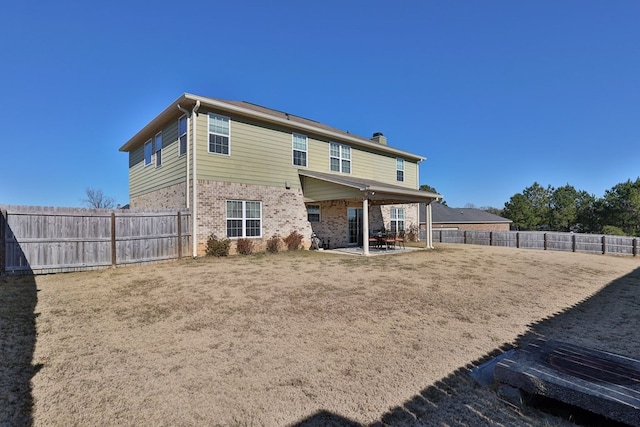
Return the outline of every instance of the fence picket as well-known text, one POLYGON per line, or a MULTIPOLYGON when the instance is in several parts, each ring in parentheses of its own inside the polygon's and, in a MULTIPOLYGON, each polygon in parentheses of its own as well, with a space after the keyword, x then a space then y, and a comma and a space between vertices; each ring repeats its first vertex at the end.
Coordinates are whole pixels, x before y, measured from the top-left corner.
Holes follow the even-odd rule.
POLYGON ((179 258, 183 253, 182 246, 190 244, 189 224, 191 215, 188 209, 176 211, 146 211, 33 207, 27 206, 0 206, 0 274, 21 274, 75 271, 127 264, 179 258))
MULTIPOLYGON (((461 230, 442 230, 432 229, 433 241, 443 243, 471 244, 512 247, 526 249, 534 249, 609 254, 629 255, 638 256, 638 239, 633 237, 599 235, 575 233, 522 231, 483 231, 461 230)), ((424 233, 420 233, 420 238, 424 239, 424 233)))

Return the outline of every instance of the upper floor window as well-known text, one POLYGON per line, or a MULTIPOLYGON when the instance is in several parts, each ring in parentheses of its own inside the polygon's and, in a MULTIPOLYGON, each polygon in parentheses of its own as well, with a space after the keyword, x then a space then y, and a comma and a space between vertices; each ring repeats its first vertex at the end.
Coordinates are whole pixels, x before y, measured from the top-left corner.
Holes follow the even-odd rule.
POLYGON ((397 181, 403 182, 404 180, 404 170, 405 172, 404 160, 401 158, 397 158, 396 161, 396 169, 397 181))
POLYGON ((293 133, 292 135, 293 165, 307 167, 307 136, 299 134, 293 133))
POLYGON ((390 210, 390 228, 392 232, 397 232, 405 230, 405 208, 395 208, 391 207, 390 210))
POLYGON ((158 132, 155 137, 154 140, 154 145, 156 161, 156 167, 160 167, 162 163, 162 132, 158 132))
POLYGON ((186 154, 187 148, 187 119, 186 115, 179 118, 178 124, 179 146, 179 156, 186 154))
POLYGON ((320 205, 307 205, 307 211, 308 221, 311 222, 320 222, 320 205))
POLYGON ((153 143, 151 139, 144 144, 144 163, 146 167, 152 163, 153 147, 153 143))
POLYGON ((257 201, 230 200, 226 202, 227 212, 226 211, 227 230, 227 237, 231 238, 236 237, 240 238, 245 237, 261 237, 262 233, 261 202, 257 201))
POLYGON ((351 153, 350 146, 340 144, 332 142, 330 144, 330 170, 333 171, 345 173, 351 173, 351 153))
POLYGON ((229 155, 230 153, 230 133, 229 118, 212 113, 209 113, 208 117, 209 119, 209 146, 208 151, 211 153, 215 153, 229 155))

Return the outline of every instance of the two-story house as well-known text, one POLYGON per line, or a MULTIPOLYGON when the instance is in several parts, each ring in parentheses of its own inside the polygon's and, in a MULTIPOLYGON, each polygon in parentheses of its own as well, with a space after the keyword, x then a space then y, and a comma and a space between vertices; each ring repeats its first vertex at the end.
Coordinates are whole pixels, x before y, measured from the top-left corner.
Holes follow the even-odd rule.
POLYGON ((389 146, 381 133, 377 133, 370 139, 354 135, 308 119, 245 102, 221 100, 184 93, 121 147, 120 151, 129 152, 129 178, 130 204, 132 208, 190 208, 192 213, 193 256, 203 254, 207 237, 212 233, 220 237, 255 239, 257 248, 262 248, 272 235, 288 236, 294 230, 304 235, 307 247, 313 232, 332 247, 361 246, 365 254, 369 254, 368 237, 373 230, 382 229, 402 230, 419 225, 419 202, 428 205, 442 196, 419 190, 419 164, 423 157, 389 146))

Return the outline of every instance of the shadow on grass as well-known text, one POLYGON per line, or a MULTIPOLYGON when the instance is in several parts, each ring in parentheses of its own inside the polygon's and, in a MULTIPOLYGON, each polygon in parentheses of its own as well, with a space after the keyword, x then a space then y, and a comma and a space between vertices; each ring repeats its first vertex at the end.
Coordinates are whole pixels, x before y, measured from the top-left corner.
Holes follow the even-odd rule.
POLYGON ((36 340, 35 309, 37 301, 37 292, 35 278, 33 275, 0 277, 0 426, 32 426, 32 410, 33 402, 31 390, 31 380, 35 373, 39 370, 39 366, 32 366, 32 359, 36 340))
MULTIPOLYGON (((464 367, 458 369, 446 377, 417 393, 414 397, 389 411, 369 427, 381 427, 385 426, 402 427, 444 425, 456 427, 471 426, 513 425, 524 426, 563 426, 572 424, 530 408, 518 410, 499 400, 491 389, 479 386, 468 374, 468 370, 481 364, 514 347, 508 343, 464 367)), ((600 291, 573 306, 529 326, 529 332, 517 338, 514 345, 521 347, 538 338, 544 338, 567 342, 584 347, 617 353, 636 358, 640 357, 640 343, 628 355, 630 337, 635 337, 640 323, 640 267, 633 272, 616 279, 600 291), (589 334, 578 336, 577 331, 584 330, 584 324, 589 324, 589 334)), ((361 424, 324 410, 294 425, 298 427, 343 426, 361 426, 361 424)), ((633 342, 638 342, 636 337, 633 342)))

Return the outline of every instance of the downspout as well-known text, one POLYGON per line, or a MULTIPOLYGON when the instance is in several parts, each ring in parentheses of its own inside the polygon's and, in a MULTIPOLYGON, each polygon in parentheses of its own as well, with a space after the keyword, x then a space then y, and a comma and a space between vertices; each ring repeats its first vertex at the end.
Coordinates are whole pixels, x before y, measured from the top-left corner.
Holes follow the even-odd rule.
MULTIPOLYGON (((185 190, 186 198, 186 208, 189 209, 190 207, 190 197, 189 178, 190 166, 189 162, 190 158, 190 151, 189 146, 190 134, 189 125, 187 121, 187 133, 186 137, 187 141, 186 146, 186 192, 185 190)), ((190 116, 190 112, 182 107, 178 103, 177 107, 180 111, 184 113, 188 120, 190 116)))
POLYGON ((192 186, 193 190, 192 207, 192 218, 193 230, 192 234, 193 254, 192 253, 193 258, 197 258, 197 204, 197 175, 196 164, 197 142, 197 116, 200 105, 200 100, 197 100, 192 112, 192 123, 193 129, 192 134, 193 152, 192 159, 193 163, 192 166, 193 182, 192 186))

